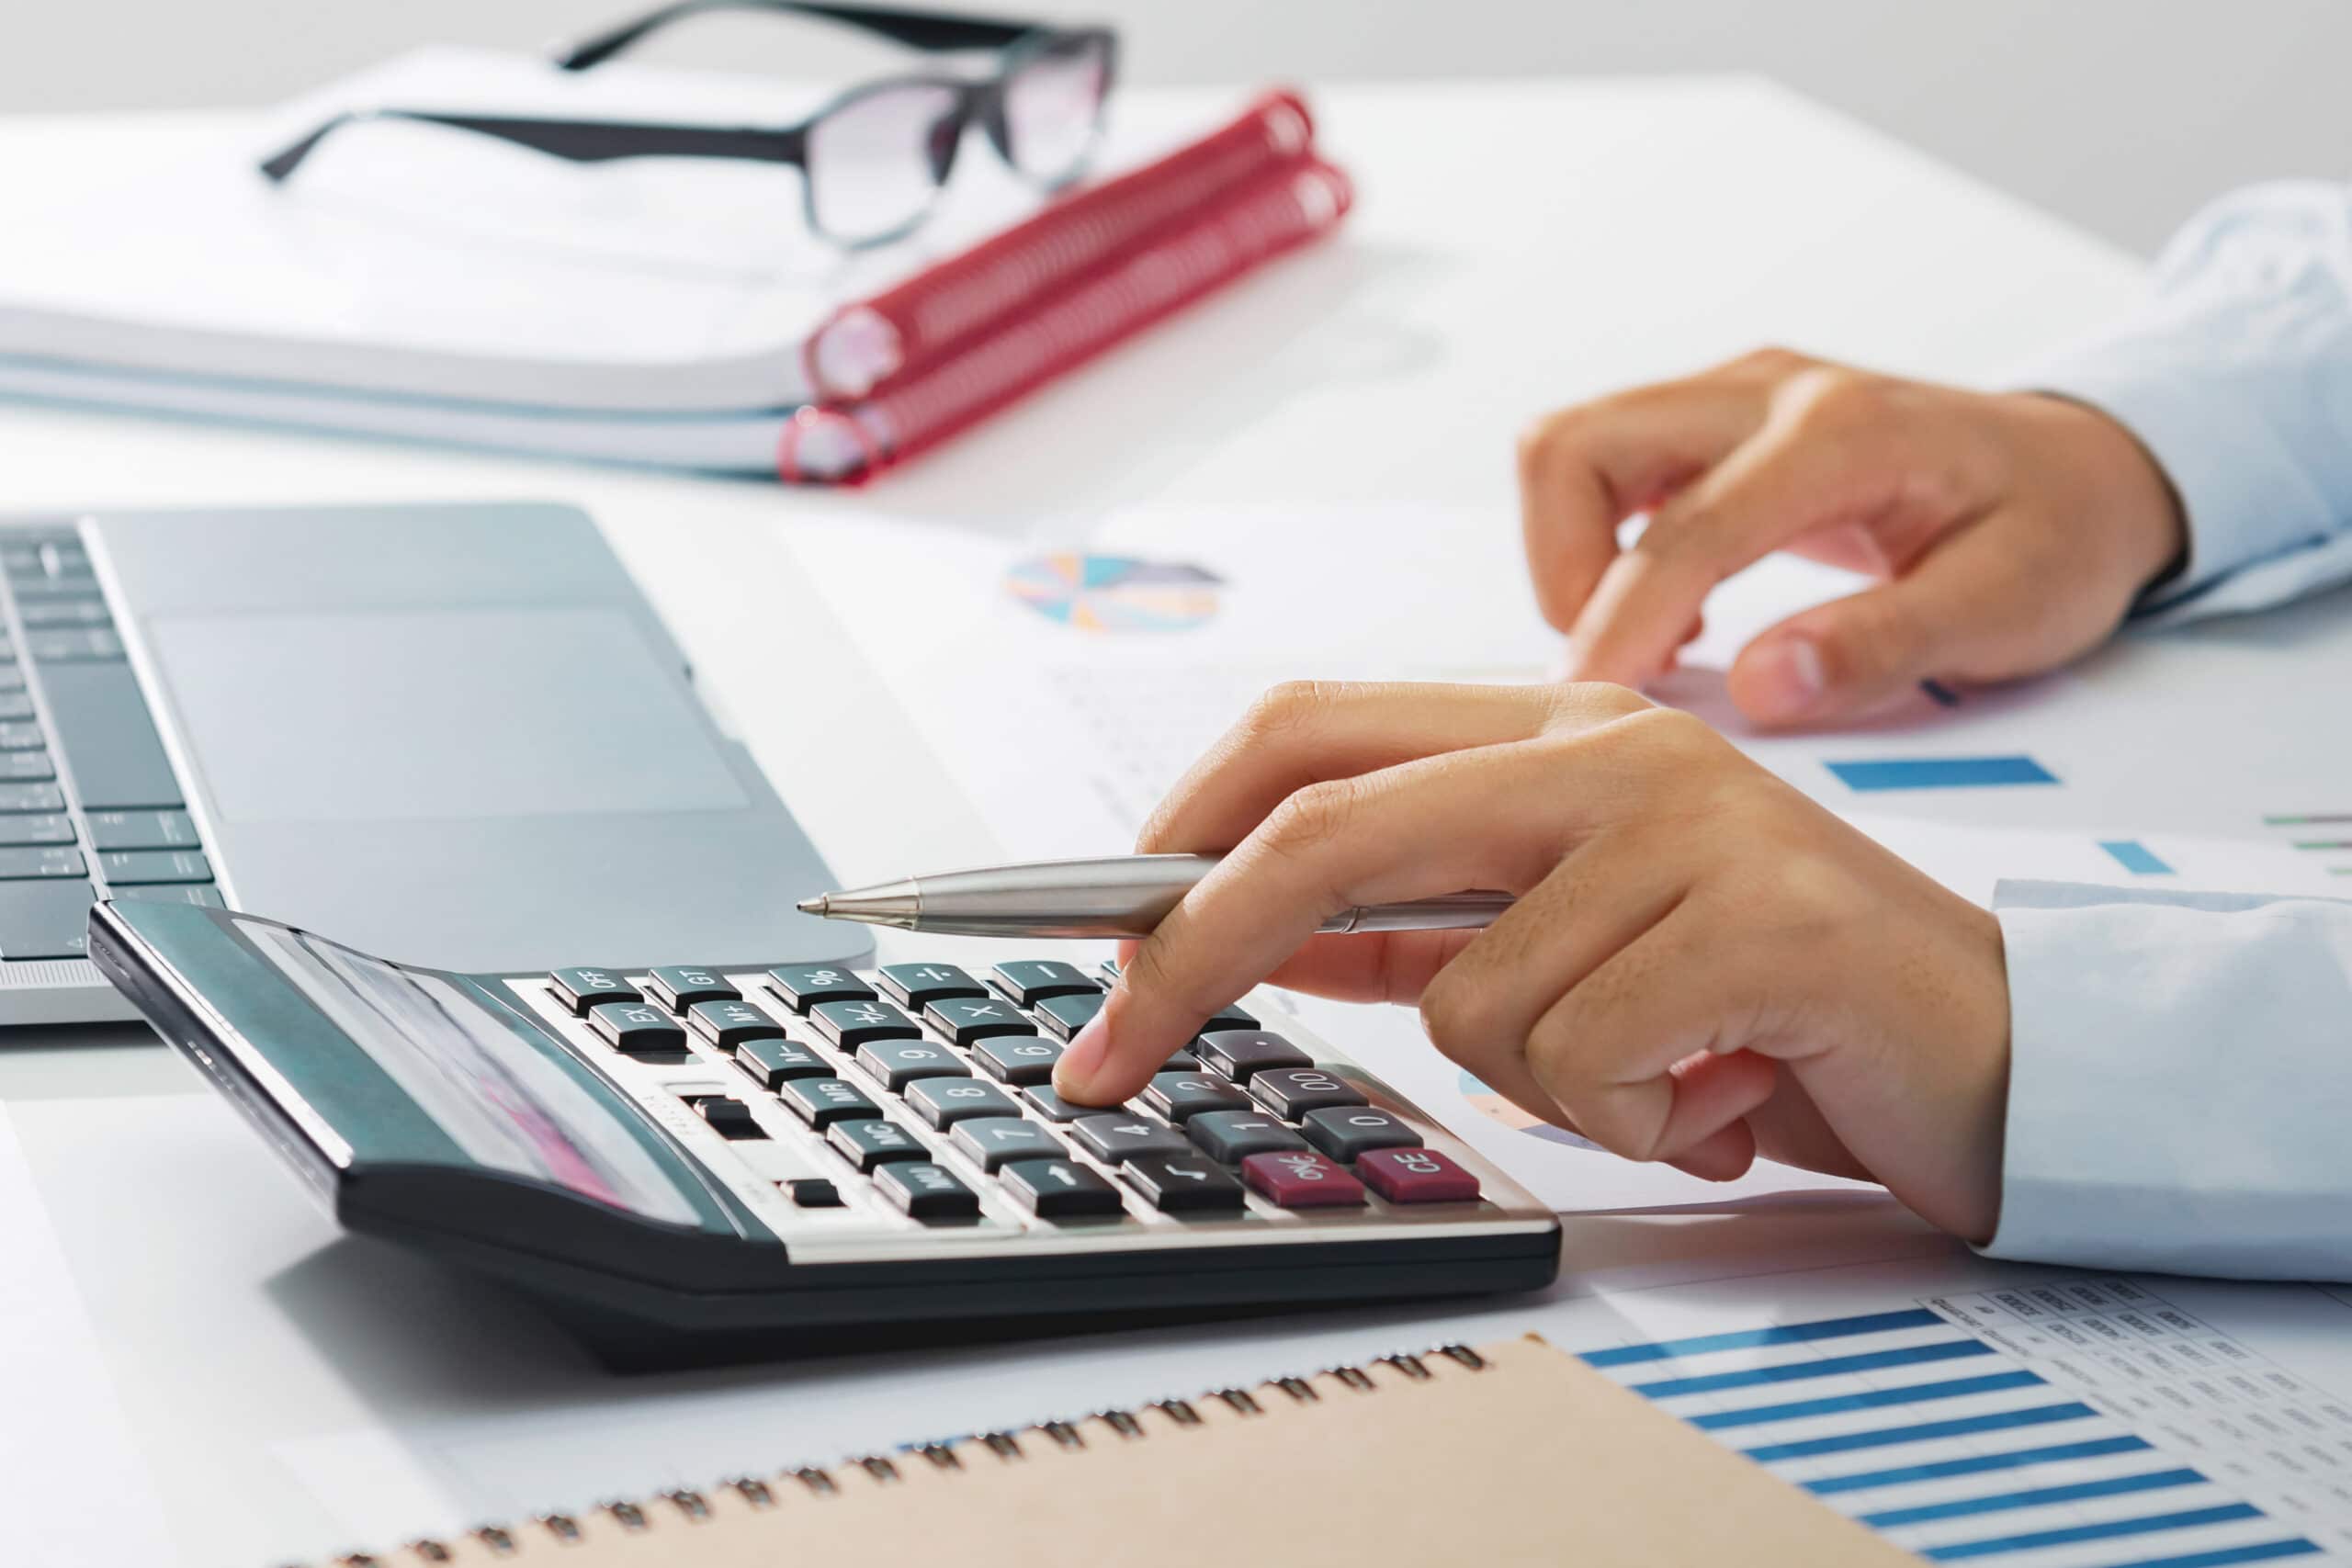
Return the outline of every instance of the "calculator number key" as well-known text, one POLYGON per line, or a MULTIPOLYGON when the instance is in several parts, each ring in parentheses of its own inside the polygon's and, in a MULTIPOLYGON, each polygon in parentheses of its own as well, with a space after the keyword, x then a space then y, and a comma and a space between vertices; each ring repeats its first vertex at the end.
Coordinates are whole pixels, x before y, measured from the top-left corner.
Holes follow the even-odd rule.
POLYGON ((1248 1096, 1224 1078, 1199 1072, 1164 1071, 1154 1076, 1142 1098, 1144 1103, 1173 1122, 1182 1123, 1198 1113, 1221 1111, 1244 1111, 1253 1109, 1248 1096))
POLYGON ((1390 1112, 1364 1105, 1313 1110, 1301 1118, 1300 1130, 1310 1144, 1336 1161, 1351 1165, 1371 1150, 1419 1147, 1423 1138, 1409 1123, 1390 1112))
POLYGON ((908 1102, 932 1127, 944 1129, 969 1118, 1016 1116, 1020 1111, 1005 1091, 998 1087, 966 1077, 925 1079, 915 1084, 906 1097, 908 1102))
POLYGON ((739 999, 696 1001, 686 1009, 686 1021, 690 1029, 718 1047, 729 1050, 753 1040, 784 1038, 786 1029, 762 1009, 739 999))
POLYGON ((933 1002, 945 999, 986 998, 986 988, 958 966, 939 964, 922 963, 887 964, 876 971, 884 990, 899 1004, 921 1012, 933 1002))
POLYGON ((1081 1118, 1071 1126, 1072 1134, 1086 1150, 1107 1164, 1114 1165, 1139 1156, 1178 1156, 1191 1153, 1191 1145, 1183 1134, 1162 1123, 1118 1111, 1081 1118))
POLYGON ((1356 1172, 1366 1185, 1393 1204, 1475 1201, 1481 1195, 1477 1179, 1446 1156, 1428 1149, 1390 1149, 1368 1153, 1356 1162, 1356 1172))
POLYGON ((809 1009, 808 1016, 813 1025, 830 1043, 845 1051, 854 1051, 874 1041, 920 1039, 921 1031, 911 1019, 892 1005, 877 999, 823 1001, 809 1009))
POLYGON ((1009 1084, 1022 1087, 1049 1083, 1055 1063, 1066 1049, 1061 1044, 1029 1036, 984 1041, 973 1050, 972 1058, 987 1075, 1009 1084))
POLYGON ((1116 1189, 1097 1172, 1064 1158, 1009 1162, 1002 1169, 1000 1179, 1015 1199, 1041 1218, 1057 1219, 1124 1214, 1124 1203, 1116 1189))
POLYGON ((876 1172, 875 1184, 897 1208, 915 1219, 928 1221, 972 1219, 979 1214, 979 1198, 949 1169, 935 1163, 909 1161, 886 1164, 876 1172))
POLYGON ((893 1093, 901 1093, 910 1085, 923 1079, 947 1077, 970 1077, 970 1068, 945 1046, 920 1038, 913 1040, 883 1040, 859 1047, 855 1058, 859 1066, 884 1084, 893 1093))
POLYGON ((989 1116, 957 1121, 950 1139, 954 1145, 990 1175, 1011 1161, 1061 1157, 1065 1152, 1060 1143, 1041 1125, 1017 1117, 989 1116))
POLYGON ((1244 1208, 1243 1188, 1226 1169, 1212 1160, 1195 1154, 1174 1156, 1143 1156, 1127 1161, 1122 1168, 1122 1177, 1160 1212, 1171 1213, 1233 1213, 1244 1208))
POLYGON ((1046 1032, 1066 1041, 1073 1036, 1100 1012, 1105 998, 1099 990, 1048 998, 1037 1004, 1035 1011, 1046 1032))
POLYGON ((1240 1161, 1242 1180, 1283 1208, 1360 1207, 1366 1202, 1364 1185, 1342 1167, 1310 1150, 1255 1154, 1240 1161))
POLYGON ((1203 1153, 1222 1164, 1233 1165, 1257 1155, 1289 1152, 1311 1152, 1299 1134, 1263 1112, 1214 1111, 1194 1115, 1184 1124, 1188 1137, 1203 1153))
POLYGON ((558 999, 576 1016, 583 1016, 593 1007, 607 1003, 642 1001, 642 995, 616 970, 591 967, 575 967, 553 970, 548 979, 558 999))
POLYGON ((1312 1067, 1313 1060, 1306 1053, 1277 1033, 1254 1030, 1205 1031, 1195 1041, 1193 1048, 1204 1066, 1238 1082, 1264 1070, 1312 1067))
POLYGON ((655 999, 674 1012, 683 1013, 698 1003, 741 998, 741 992, 722 976, 700 966, 680 965, 652 968, 649 976, 650 987, 655 999))
POLYGON ((1265 1109, 1294 1122, 1310 1111, 1332 1107, 1363 1105, 1366 1103, 1363 1093, 1322 1068, 1274 1068, 1253 1074, 1249 1084, 1250 1092, 1265 1109))
POLYGON ((924 1008, 924 1020, 960 1048, 970 1049, 988 1040, 1013 1037, 1035 1037, 1037 1028, 1009 1002, 1000 998, 983 997, 971 998, 956 998, 932 1002, 924 1008))
POLYGON ((767 971, 768 987, 795 1012, 806 1016, 813 1006, 825 1002, 876 999, 876 993, 847 968, 831 965, 786 965, 767 971))
POLYGON ((671 1055, 684 1052, 686 1043, 684 1031, 662 1010, 647 1001, 606 1002, 590 1007, 587 1017, 592 1031, 606 1043, 627 1055, 640 1057, 671 1055))

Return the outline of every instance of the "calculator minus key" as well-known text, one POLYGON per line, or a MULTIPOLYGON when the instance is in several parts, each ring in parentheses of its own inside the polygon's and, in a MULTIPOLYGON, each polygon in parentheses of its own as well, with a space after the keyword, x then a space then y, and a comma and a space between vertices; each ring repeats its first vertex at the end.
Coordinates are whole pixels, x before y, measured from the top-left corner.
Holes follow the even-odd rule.
POLYGON ((649 975, 649 988, 654 999, 676 1013, 684 1013, 689 1008, 702 1002, 741 999, 741 991, 722 976, 707 967, 693 965, 669 965, 653 968, 649 975))
POLYGON ((586 966, 555 969, 548 974, 548 983, 558 1000, 576 1016, 583 1016, 591 1008, 605 1003, 639 1002, 645 998, 618 969, 586 966))
POLYGON ((823 1132, 842 1121, 881 1118, 881 1108, 857 1085, 838 1077, 808 1077, 787 1080, 776 1090, 781 1100, 811 1127, 823 1132))
POLYGON ((876 972, 884 991, 900 1005, 921 1013, 936 1000, 985 998, 988 990, 958 966, 932 963, 907 963, 882 965, 876 972))
POLYGON ((766 971, 767 987, 796 1013, 807 1015, 813 1007, 823 1002, 876 1000, 876 993, 847 967, 839 965, 806 964, 778 966, 766 971))
POLYGON ((977 1218, 980 1211, 978 1196, 947 1168, 927 1160, 888 1163, 878 1168, 873 1178, 876 1186, 899 1210, 914 1219, 927 1221, 977 1218))
POLYGON ((819 1002, 808 1010, 809 1021, 829 1042, 842 1050, 853 1052, 868 1043, 879 1041, 921 1039, 922 1032, 914 1021, 889 1003, 872 998, 861 1000, 838 1000, 819 1002))
POLYGON ((989 974, 992 984, 1019 1005, 1027 1009, 1048 998, 1100 992, 1100 985, 1071 964, 1057 961, 1011 961, 995 965, 989 974))

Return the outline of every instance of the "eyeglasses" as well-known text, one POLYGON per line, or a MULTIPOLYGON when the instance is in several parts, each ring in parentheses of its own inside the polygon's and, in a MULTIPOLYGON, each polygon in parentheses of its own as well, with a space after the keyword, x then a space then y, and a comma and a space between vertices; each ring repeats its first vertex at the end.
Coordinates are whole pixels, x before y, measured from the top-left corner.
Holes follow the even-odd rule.
POLYGON ((741 9, 807 16, 852 26, 930 54, 988 50, 1002 54, 995 74, 980 78, 924 74, 881 79, 846 90, 797 126, 740 128, 463 114, 379 107, 337 114, 259 164, 272 182, 285 182, 325 137, 348 125, 384 119, 435 124, 500 139, 583 164, 647 156, 739 159, 790 164, 800 169, 807 221, 813 231, 845 248, 865 247, 903 237, 924 221, 947 182, 967 129, 978 124, 1008 166, 1042 189, 1058 189, 1081 173, 1097 140, 1116 63, 1117 34, 1107 27, 1073 28, 810 0, 679 0, 560 52, 552 62, 565 71, 586 71, 683 19, 711 11, 741 9))

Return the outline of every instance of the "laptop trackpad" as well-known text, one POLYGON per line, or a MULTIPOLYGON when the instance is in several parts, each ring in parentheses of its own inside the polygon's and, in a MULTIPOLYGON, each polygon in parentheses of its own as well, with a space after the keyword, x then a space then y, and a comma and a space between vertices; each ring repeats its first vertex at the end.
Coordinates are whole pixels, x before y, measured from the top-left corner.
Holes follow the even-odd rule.
POLYGON ((615 608, 555 608, 154 615, 147 624, 152 647, 215 807, 224 823, 398 821, 743 808, 748 798, 692 707, 632 618, 615 608))

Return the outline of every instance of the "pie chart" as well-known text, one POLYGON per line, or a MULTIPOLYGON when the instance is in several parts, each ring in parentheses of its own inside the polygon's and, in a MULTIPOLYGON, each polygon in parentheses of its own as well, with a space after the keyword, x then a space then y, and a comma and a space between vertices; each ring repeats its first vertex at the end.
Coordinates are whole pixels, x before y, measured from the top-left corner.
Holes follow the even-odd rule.
POLYGON ((1220 578, 1197 566, 1125 556, 1057 551, 1023 560, 1009 570, 1005 585, 1014 598, 1046 618, 1083 631, 1111 633, 1182 631, 1206 624, 1217 611, 1220 578))
POLYGON ((1494 1122, 1532 1137, 1569 1147, 1598 1151, 1599 1145, 1573 1132, 1542 1122, 1465 1071, 1461 1074, 1458 1086, 1468 1106, 1494 1122))

